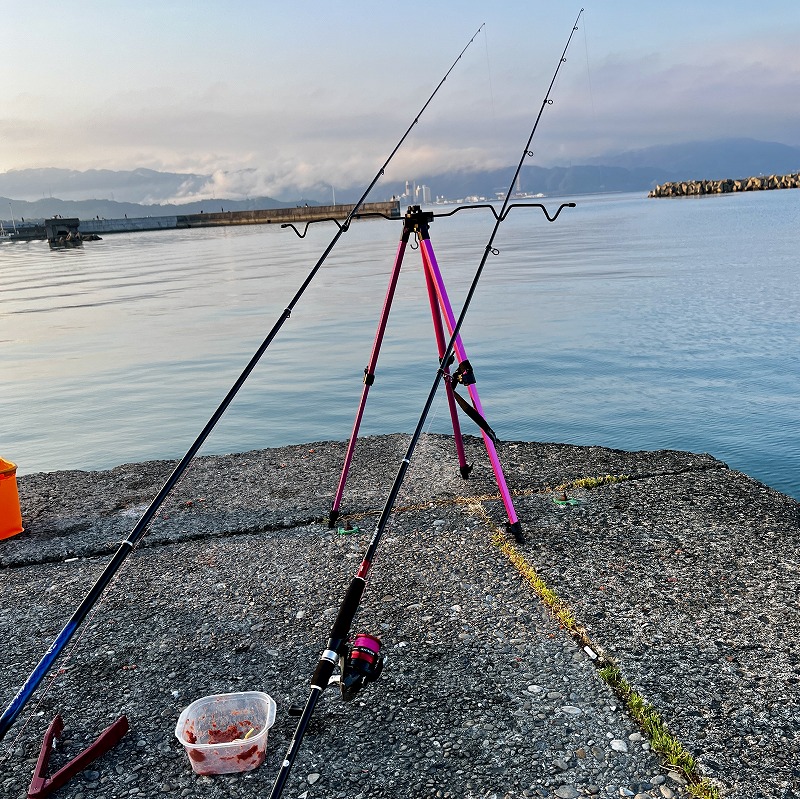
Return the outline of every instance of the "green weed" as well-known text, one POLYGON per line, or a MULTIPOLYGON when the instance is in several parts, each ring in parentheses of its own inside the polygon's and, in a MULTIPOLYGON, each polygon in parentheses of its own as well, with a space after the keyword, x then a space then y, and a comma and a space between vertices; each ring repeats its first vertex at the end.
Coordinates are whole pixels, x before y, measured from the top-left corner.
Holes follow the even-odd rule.
POLYGON ((592 477, 580 478, 563 483, 556 487, 555 491, 564 491, 572 489, 581 488, 589 490, 604 485, 608 485, 627 481, 631 479, 631 475, 612 475, 608 474, 600 477, 592 477))
MULTIPOLYGON (((699 776, 695 759, 669 731, 665 723, 654 707, 632 688, 615 664, 605 664, 598 667, 598 673, 625 705, 629 713, 642 729, 650 742, 651 749, 662 756, 671 767, 683 773, 688 781, 687 791, 698 799, 720 799, 719 790, 708 780, 699 776)), ((499 531, 495 531, 492 541, 527 581, 557 619, 579 641, 597 651, 596 647, 591 643, 585 630, 578 623, 567 604, 545 582, 517 548, 499 531)))
POLYGON ((690 794, 701 799, 720 799, 719 790, 707 779, 698 777, 696 760, 668 730, 665 723, 653 706, 646 702, 642 696, 635 691, 625 679, 616 665, 608 665, 600 668, 598 672, 603 679, 615 692, 625 704, 631 716, 638 722, 650 741, 652 750, 660 754, 671 767, 684 773, 689 783, 687 789, 690 794))

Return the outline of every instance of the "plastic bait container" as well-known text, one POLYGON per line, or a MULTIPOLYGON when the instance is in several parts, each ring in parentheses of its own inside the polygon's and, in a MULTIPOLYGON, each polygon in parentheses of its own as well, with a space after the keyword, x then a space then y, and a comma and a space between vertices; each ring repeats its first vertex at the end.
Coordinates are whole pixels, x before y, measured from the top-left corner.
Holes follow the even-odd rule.
POLYGON ((262 692, 240 692, 207 696, 195 701, 182 712, 176 725, 175 734, 187 752, 193 771, 199 775, 213 775, 247 771, 257 768, 265 759, 268 730, 274 724, 276 704, 270 696, 262 692))

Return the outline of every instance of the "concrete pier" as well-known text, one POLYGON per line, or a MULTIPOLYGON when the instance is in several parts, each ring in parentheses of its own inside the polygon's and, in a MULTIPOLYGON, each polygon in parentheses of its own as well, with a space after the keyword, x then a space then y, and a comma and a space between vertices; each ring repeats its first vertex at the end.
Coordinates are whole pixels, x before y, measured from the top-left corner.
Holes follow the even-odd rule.
MULTIPOLYGON (((170 229, 181 229, 237 225, 301 223, 326 219, 344 220, 351 212, 354 204, 292 207, 265 210, 223 211, 216 213, 208 213, 117 219, 93 219, 80 221, 80 232, 103 234, 170 229)), ((360 217, 375 214, 381 214, 394 218, 400 218, 400 202, 394 201, 364 204, 356 216, 360 217)))
MULTIPOLYGON (((706 454, 671 451, 635 452, 549 443, 504 441, 502 456, 527 541, 517 546, 503 535, 504 511, 480 438, 465 436, 465 446, 476 467, 467 482, 460 477, 451 436, 424 435, 412 460, 359 610, 358 628, 377 634, 390 658, 380 679, 349 704, 329 688, 303 742, 285 797, 414 798, 638 796, 642 799, 687 799, 701 776, 720 792, 694 796, 789 799, 800 792, 800 632, 797 624, 799 504, 706 454), (615 667, 697 762, 690 775, 661 753, 602 676, 615 667), (536 575, 573 615, 570 625, 544 600, 536 575), (555 501, 565 489, 575 504, 555 501)), ((52 765, 73 757, 123 711, 132 728, 119 745, 58 791, 62 798, 175 796, 246 799, 267 794, 296 724, 288 709, 308 696, 307 682, 409 442, 406 435, 363 437, 355 453, 342 512, 355 529, 342 535, 325 524, 347 444, 331 441, 196 459, 101 602, 45 696, 37 696, 7 737, 0 797, 23 797, 47 726, 58 710, 70 732, 52 765), (279 704, 262 768, 229 777, 196 777, 173 732, 180 711, 202 695, 243 690, 266 690, 279 704)), ((18 480, 24 532, 1 543, 0 564, 4 601, 0 635, 6 643, 0 676, 0 702, 9 701, 171 472, 175 462, 127 464, 105 472, 67 471, 26 475, 18 480)))

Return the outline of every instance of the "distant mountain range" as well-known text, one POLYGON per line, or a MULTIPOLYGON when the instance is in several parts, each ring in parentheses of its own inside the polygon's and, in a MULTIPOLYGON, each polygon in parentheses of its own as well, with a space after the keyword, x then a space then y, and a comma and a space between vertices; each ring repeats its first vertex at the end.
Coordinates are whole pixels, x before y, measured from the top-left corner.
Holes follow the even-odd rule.
MULTIPOLYGON (((328 204, 330 187, 321 185, 318 191, 293 192, 298 199, 278 199, 263 196, 245 199, 207 199, 180 203, 179 198, 203 195, 214 182, 211 175, 161 172, 148 169, 125 171, 99 170, 78 171, 66 169, 47 168, 8 171, 0 174, 0 217, 4 217, 10 202, 16 219, 37 220, 55 215, 112 218, 167 215, 234 210, 265 209, 303 204, 328 204)), ((788 174, 800 171, 800 147, 740 138, 651 147, 593 158, 582 164, 547 168, 525 165, 520 176, 519 189, 524 192, 558 196, 602 192, 647 191, 660 182, 699 179, 739 178, 768 174, 788 174)), ((507 188, 515 167, 409 176, 416 184, 429 186, 432 197, 455 199, 476 195, 492 199, 507 188)), ((382 182, 371 192, 370 202, 404 194, 405 182, 382 182)), ((352 203, 361 196, 361 187, 336 189, 338 203, 352 203)), ((247 185, 247 171, 237 174, 237 185, 247 185)))
MULTIPOLYGON (((289 207, 300 203, 278 200, 268 197, 249 198, 245 200, 212 199, 179 204, 141 204, 101 199, 73 200, 64 200, 53 197, 35 201, 18 200, 0 196, 0 215, 7 227, 11 220, 5 219, 6 213, 13 212, 16 223, 39 221, 58 215, 65 217, 117 219, 156 216, 170 216, 186 214, 212 213, 221 211, 264 210, 289 207)), ((304 200, 302 204, 319 205, 317 202, 304 200)))
POLYGON ((774 174, 788 174, 800 171, 800 147, 751 139, 739 138, 650 147, 588 160, 590 164, 634 170, 643 168, 662 170, 670 174, 669 180, 709 180, 747 177, 774 174))
MULTIPOLYGON (((735 178, 774 174, 800 173, 800 147, 751 139, 726 139, 651 147, 589 159, 585 164, 546 168, 527 165, 523 167, 519 187, 523 192, 551 195, 568 195, 607 192, 647 192, 656 185, 668 181, 735 178)), ((416 178, 416 183, 430 186, 432 194, 453 198, 476 194, 493 198, 496 192, 506 190, 515 169, 509 168, 482 172, 476 171, 416 178)), ((389 189, 398 194, 404 191, 404 184, 388 184, 389 189)))

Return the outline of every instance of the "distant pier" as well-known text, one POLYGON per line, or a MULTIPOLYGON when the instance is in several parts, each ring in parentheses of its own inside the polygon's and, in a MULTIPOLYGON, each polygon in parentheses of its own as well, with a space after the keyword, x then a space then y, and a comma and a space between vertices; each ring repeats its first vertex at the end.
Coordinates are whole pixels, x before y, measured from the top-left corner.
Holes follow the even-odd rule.
MULTIPOLYGON (((218 213, 207 213, 115 219, 79 219, 79 230, 81 235, 102 234, 241 225, 268 224, 295 224, 328 219, 344 220, 355 207, 352 203, 339 205, 291 207, 265 210, 227 211, 222 210, 218 213)), ((378 214, 397 219, 401 218, 399 199, 385 202, 363 203, 355 218, 378 214)), ((45 225, 28 225, 24 229, 18 228, 20 235, 11 237, 21 240, 46 239, 45 225)))
MULTIPOLYGON (((168 229, 179 229, 242 225, 298 223, 328 219, 344 220, 355 207, 351 204, 343 205, 307 206, 262 210, 228 211, 221 210, 217 213, 206 213, 110 220, 106 219, 80 220, 80 233, 113 233, 168 229)), ((383 214, 392 218, 400 218, 400 204, 397 200, 377 203, 364 203, 357 216, 371 214, 383 214)))
POLYGON ((775 175, 745 178, 741 179, 707 180, 699 180, 679 182, 668 182, 657 186, 649 192, 648 197, 678 197, 753 191, 796 188, 800 188, 800 173, 784 175, 775 175))

